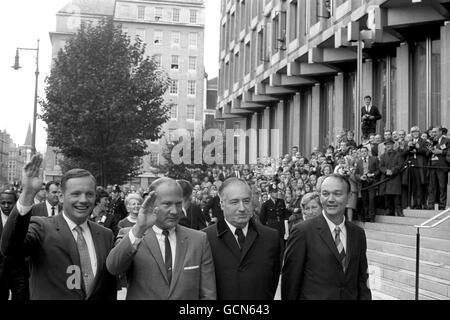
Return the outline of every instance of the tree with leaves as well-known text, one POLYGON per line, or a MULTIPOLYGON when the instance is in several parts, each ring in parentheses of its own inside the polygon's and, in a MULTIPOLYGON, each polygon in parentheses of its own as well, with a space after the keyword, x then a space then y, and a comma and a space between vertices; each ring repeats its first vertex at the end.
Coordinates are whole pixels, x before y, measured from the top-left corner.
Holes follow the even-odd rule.
POLYGON ((147 140, 156 140, 162 136, 161 125, 168 120, 168 108, 164 104, 163 94, 168 87, 168 78, 149 57, 144 57, 145 45, 139 37, 133 40, 123 33, 120 25, 116 25, 111 19, 105 19, 96 24, 83 24, 75 36, 67 42, 64 49, 59 51, 50 75, 46 80, 46 100, 41 102, 43 112, 42 119, 47 123, 48 141, 49 145, 59 148, 65 159, 62 163, 63 170, 80 167, 90 170, 96 177, 101 185, 122 183, 139 173, 142 157, 146 154, 147 140))

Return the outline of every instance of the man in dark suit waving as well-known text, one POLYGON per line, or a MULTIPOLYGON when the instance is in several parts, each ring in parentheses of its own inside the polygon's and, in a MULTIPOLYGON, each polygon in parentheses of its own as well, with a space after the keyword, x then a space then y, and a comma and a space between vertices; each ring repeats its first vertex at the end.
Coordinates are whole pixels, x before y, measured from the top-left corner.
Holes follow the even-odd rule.
POLYGON ((293 300, 356 300, 371 299, 371 292, 368 286, 368 267, 366 255, 366 237, 363 229, 345 220, 344 214, 350 193, 350 184, 345 177, 333 174, 325 178, 321 186, 320 195, 323 210, 322 214, 314 218, 295 225, 288 240, 282 274, 281 293, 282 299, 293 300))
POLYGON ((39 174, 42 161, 42 155, 35 155, 24 168, 22 182, 23 190, 16 205, 12 211, 4 228, 1 243, 1 252, 6 256, 22 254, 30 257, 31 270, 30 285, 30 299, 35 300, 115 300, 117 295, 115 278, 106 271, 106 258, 113 245, 113 235, 111 231, 88 220, 95 203, 96 180, 88 171, 81 169, 70 170, 62 176, 61 187, 64 201, 62 214, 49 217, 31 217, 30 213, 34 197, 41 187, 42 179, 39 174))
POLYGON ((255 222, 252 218, 253 209, 251 189, 245 181, 235 177, 231 177, 224 181, 219 191, 224 217, 215 224, 205 229, 211 246, 216 272, 217 296, 218 300, 272 300, 275 295, 279 278, 280 266, 280 242, 278 231, 255 222))

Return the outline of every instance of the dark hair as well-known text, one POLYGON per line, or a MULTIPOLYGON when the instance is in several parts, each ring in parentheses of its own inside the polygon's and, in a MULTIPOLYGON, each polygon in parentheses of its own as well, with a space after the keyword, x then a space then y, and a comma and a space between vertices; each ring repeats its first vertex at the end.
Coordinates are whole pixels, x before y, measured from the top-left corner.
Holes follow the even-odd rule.
POLYGON ((14 198, 14 202, 17 202, 18 198, 17 194, 12 190, 11 189, 7 189, 5 190, 0 192, 0 195, 4 194, 13 196, 14 198))
POLYGON ((45 186, 45 190, 48 192, 50 188, 51 185, 54 185, 58 187, 60 186, 59 182, 55 181, 51 181, 47 182, 45 186))
POLYGON ((179 185, 181 186, 183 193, 183 198, 187 198, 191 196, 192 194, 193 188, 191 184, 187 180, 181 179, 180 180, 176 180, 179 185))
POLYGON ((96 193, 96 197, 95 204, 98 204, 100 201, 100 199, 105 197, 109 198, 109 194, 105 191, 104 190, 100 190, 96 193))
POLYGON ((364 98, 364 99, 369 98, 371 101, 372 99, 370 95, 366 95, 364 98))
POLYGON ((333 173, 329 175, 322 181, 322 186, 326 179, 330 178, 334 178, 339 180, 344 184, 347 186, 347 193, 350 193, 351 191, 351 186, 349 180, 344 176, 337 174, 333 173))
POLYGON ((244 184, 248 187, 250 188, 250 187, 246 181, 242 179, 235 177, 229 177, 222 183, 218 191, 218 193, 221 199, 223 196, 224 190, 231 184, 235 182, 240 182, 244 184))
POLYGON ((96 180, 94 176, 88 171, 84 169, 73 169, 68 171, 62 176, 61 183, 61 190, 64 192, 68 180, 75 178, 88 177, 92 178, 93 181, 96 186, 96 180))

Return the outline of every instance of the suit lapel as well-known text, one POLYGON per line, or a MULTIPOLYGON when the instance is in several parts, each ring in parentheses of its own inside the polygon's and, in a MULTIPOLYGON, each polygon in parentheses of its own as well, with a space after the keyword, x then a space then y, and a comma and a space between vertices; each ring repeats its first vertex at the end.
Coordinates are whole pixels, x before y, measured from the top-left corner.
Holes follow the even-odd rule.
POLYGON ((339 256, 336 245, 332 237, 332 235, 329 228, 327 223, 323 215, 320 215, 317 220, 317 227, 319 230, 319 234, 322 239, 328 247, 332 252, 338 261, 340 261, 339 256))
POLYGON ((68 252, 71 259, 72 264, 75 265, 80 266, 80 260, 76 243, 73 235, 67 223, 64 219, 63 215, 59 215, 54 218, 55 222, 56 228, 60 235, 63 247, 68 248, 68 252))
POLYGON ((352 224, 347 221, 345 223, 347 236, 346 243, 346 270, 348 270, 348 266, 350 265, 350 261, 352 260, 354 249, 354 244, 358 242, 355 241, 355 235, 356 237, 355 231, 352 224))
POLYGON ((233 254, 236 258, 238 260, 240 260, 241 254, 239 246, 235 237, 232 233, 230 229, 228 227, 224 219, 220 219, 217 223, 218 238, 222 238, 222 239, 225 244, 233 254))
POLYGON ((243 248, 241 254, 240 262, 241 264, 246 255, 252 246, 256 239, 258 234, 257 233, 249 224, 249 225, 243 248))
POLYGON ((153 256, 163 276, 167 283, 168 283, 167 272, 166 274, 166 269, 162 255, 161 250, 159 246, 158 240, 155 233, 152 228, 150 228, 147 233, 143 240, 143 241, 153 256))
POLYGON ((96 277, 95 275, 93 289, 91 293, 91 296, 97 286, 95 285, 99 278, 103 270, 103 265, 102 261, 106 261, 105 252, 103 249, 105 247, 101 237, 100 230, 93 224, 96 224, 88 220, 88 225, 90 229, 94 245, 97 260, 97 264, 96 277))
POLYGON ((177 226, 175 231, 176 233, 176 251, 174 265, 174 271, 173 273, 169 291, 169 297, 176 286, 175 285, 183 269, 184 263, 185 258, 188 245, 188 234, 179 226, 177 226))

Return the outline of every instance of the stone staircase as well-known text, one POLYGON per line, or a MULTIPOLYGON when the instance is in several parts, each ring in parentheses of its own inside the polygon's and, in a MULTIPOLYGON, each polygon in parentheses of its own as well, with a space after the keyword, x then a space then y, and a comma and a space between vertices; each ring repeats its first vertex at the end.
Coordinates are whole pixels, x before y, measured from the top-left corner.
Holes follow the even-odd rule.
MULTIPOLYGON (((357 222, 357 224, 364 228, 367 236, 367 253, 370 277, 370 284, 374 300, 415 300, 416 236, 417 229, 413 226, 423 222, 436 215, 439 211, 425 210, 404 210, 405 217, 400 217, 377 215, 375 223, 363 223, 357 222)), ((433 229, 421 229, 420 261, 419 300, 450 300, 450 219, 433 229)))

